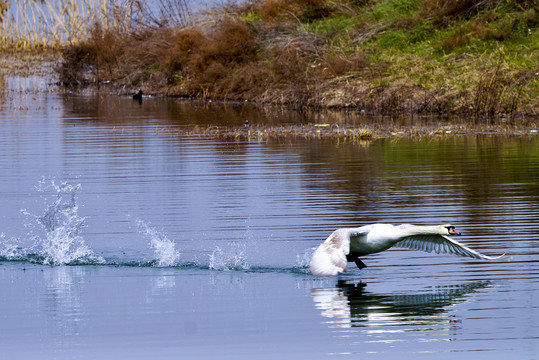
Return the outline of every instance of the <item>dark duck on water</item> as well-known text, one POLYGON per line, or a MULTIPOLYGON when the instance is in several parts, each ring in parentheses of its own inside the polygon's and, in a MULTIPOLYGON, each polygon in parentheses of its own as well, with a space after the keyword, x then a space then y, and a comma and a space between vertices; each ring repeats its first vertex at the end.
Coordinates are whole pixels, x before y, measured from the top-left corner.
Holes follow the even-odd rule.
POLYGON ((138 100, 139 103, 142 103, 142 94, 143 94, 142 90, 139 90, 137 94, 135 94, 132 96, 133 100, 138 100))

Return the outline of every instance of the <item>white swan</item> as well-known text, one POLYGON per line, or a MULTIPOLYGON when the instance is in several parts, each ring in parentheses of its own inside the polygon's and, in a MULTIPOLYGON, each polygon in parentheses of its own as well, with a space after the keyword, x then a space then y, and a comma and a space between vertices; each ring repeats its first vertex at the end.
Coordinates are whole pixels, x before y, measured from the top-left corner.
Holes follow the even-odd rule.
POLYGON ((504 255, 496 257, 487 256, 469 248, 448 237, 448 235, 462 235, 455 231, 455 227, 449 224, 434 226, 417 226, 406 224, 396 226, 388 224, 372 224, 356 228, 344 228, 335 230, 314 252, 310 263, 310 270, 314 275, 323 276, 335 276, 346 271, 347 262, 355 262, 360 269, 366 266, 358 257, 383 251, 394 246, 439 253, 449 253, 473 258, 490 260, 499 258, 504 255))

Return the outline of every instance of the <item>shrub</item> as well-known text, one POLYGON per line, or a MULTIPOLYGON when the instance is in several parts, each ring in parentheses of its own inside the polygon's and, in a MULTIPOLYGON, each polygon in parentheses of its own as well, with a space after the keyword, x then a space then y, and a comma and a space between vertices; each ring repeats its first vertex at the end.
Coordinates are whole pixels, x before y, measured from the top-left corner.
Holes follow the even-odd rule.
POLYGON ((87 41, 64 49, 63 53, 64 61, 61 66, 60 71, 60 81, 66 84, 71 85, 82 84, 90 82, 98 82, 106 78, 110 79, 115 71, 124 52, 123 50, 124 42, 122 38, 112 31, 104 31, 98 23, 96 23, 90 33, 87 41))

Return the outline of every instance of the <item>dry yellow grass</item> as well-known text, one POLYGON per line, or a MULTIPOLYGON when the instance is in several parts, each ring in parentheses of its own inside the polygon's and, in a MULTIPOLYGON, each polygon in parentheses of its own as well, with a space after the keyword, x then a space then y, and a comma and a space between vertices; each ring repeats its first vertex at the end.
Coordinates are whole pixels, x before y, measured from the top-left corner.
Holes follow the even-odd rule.
POLYGON ((27 51, 32 50, 57 49, 66 45, 79 43, 87 38, 93 27, 97 24, 103 28, 109 29, 119 33, 125 33, 130 29, 132 20, 139 9, 135 5, 139 2, 134 0, 13 0, 9 1, 0 1, 0 50, 22 50, 27 51))
POLYGON ((512 136, 538 136, 537 124, 531 123, 515 125, 502 122, 494 124, 475 123, 468 122, 464 123, 442 126, 438 125, 428 126, 376 126, 370 125, 350 126, 323 124, 297 125, 269 126, 252 126, 248 128, 240 127, 214 126, 197 126, 171 129, 163 127, 162 132, 170 132, 181 135, 236 141, 271 141, 294 140, 318 140, 336 141, 340 143, 352 143, 365 144, 376 139, 423 138, 431 137, 435 138, 449 136, 477 135, 512 136))

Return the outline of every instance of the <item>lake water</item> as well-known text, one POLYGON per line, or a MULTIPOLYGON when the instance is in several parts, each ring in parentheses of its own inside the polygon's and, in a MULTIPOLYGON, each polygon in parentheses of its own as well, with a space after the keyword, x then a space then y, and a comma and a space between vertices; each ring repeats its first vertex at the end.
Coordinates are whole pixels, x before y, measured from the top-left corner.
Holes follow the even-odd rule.
POLYGON ((401 359, 405 356, 424 359, 537 359, 539 351, 539 138, 535 135, 518 137, 474 136, 386 140, 356 143, 308 140, 256 141, 225 141, 182 135, 185 125, 236 123, 289 123, 307 121, 296 113, 237 105, 191 104, 175 100, 144 99, 141 105, 128 98, 108 96, 82 96, 34 91, 41 84, 13 83, 16 91, 4 91, 0 103, 0 348, 4 359, 289 359, 401 359), (507 254, 503 259, 491 262, 398 249, 362 258, 368 267, 360 271, 354 267, 338 278, 324 279, 311 275, 307 265, 313 249, 335 229, 375 222, 426 224, 452 223, 464 234, 458 240, 488 255, 507 254))

